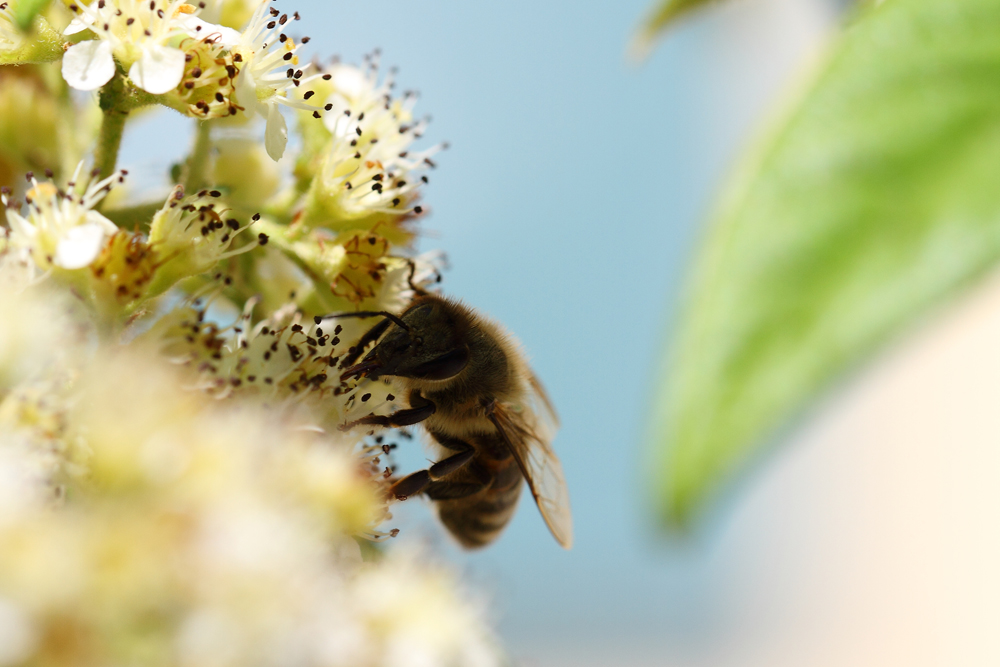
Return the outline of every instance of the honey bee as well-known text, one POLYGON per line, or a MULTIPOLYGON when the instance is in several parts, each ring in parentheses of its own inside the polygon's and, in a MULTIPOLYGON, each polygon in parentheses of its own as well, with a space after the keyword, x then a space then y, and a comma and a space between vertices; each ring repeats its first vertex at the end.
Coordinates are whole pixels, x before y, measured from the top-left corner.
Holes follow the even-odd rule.
POLYGON ((483 547, 495 540, 514 514, 524 479, 553 537, 567 550, 572 544, 572 521, 567 490, 560 462, 550 446, 559 422, 551 403, 514 339, 501 326, 460 303, 431 293, 419 291, 400 316, 385 312, 346 313, 339 316, 384 318, 365 333, 341 361, 342 378, 389 378, 410 406, 387 415, 372 414, 342 425, 342 431, 364 425, 398 427, 421 424, 435 444, 442 458, 425 470, 418 471, 396 481, 389 492, 400 500, 422 493, 435 501, 441 521, 456 539, 467 548, 483 547), (358 362, 367 347, 374 342, 374 347, 358 362))

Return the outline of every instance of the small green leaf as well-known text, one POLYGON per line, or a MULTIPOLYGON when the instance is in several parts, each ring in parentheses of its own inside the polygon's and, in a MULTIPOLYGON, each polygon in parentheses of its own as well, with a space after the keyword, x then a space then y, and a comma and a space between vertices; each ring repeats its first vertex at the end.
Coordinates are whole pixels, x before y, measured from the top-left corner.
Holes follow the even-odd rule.
POLYGON ((808 401, 924 312, 977 279, 1000 259, 1000 3, 995 0, 892 0, 868 7, 842 36, 796 109, 737 174, 705 241, 686 308, 655 433, 661 457, 657 467, 662 515, 676 524, 688 521, 720 485, 742 469, 808 401))
POLYGON ((17 0, 12 8, 12 12, 15 24, 22 33, 29 33, 31 29, 34 19, 47 8, 50 0, 17 0))
POLYGON ((633 56, 637 59, 642 59, 648 54, 659 35, 681 17, 698 8, 715 2, 718 0, 661 0, 641 26, 634 37, 630 49, 633 56))

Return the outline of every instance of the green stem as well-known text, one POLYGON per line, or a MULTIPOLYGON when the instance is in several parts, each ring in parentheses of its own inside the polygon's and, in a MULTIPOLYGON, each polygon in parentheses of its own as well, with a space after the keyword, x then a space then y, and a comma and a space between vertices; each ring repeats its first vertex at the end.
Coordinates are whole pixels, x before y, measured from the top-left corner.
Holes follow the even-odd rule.
POLYGON ((138 204, 127 207, 108 210, 102 212, 104 216, 120 227, 126 229, 130 229, 138 225, 147 225, 158 210, 159 211, 163 206, 163 202, 148 202, 150 203, 138 204))
POLYGON ((95 168, 99 170, 99 178, 105 178, 114 172, 121 144, 125 124, 128 114, 128 108, 123 104, 124 90, 124 83, 121 75, 116 73, 110 82, 100 91, 100 107, 103 112, 103 118, 95 152, 95 168))
POLYGON ((206 120, 198 123, 193 151, 185 162, 182 178, 182 182, 187 193, 196 192, 207 185, 207 168, 209 163, 211 146, 210 125, 206 120))

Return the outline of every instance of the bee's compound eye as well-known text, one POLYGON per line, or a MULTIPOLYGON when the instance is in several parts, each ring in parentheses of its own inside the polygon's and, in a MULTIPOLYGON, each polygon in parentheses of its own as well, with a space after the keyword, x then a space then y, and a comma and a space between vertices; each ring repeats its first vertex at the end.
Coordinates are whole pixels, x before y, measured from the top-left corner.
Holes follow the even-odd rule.
POLYGON ((429 304, 424 304, 411 311, 412 316, 416 318, 423 318, 428 316, 432 314, 433 309, 433 305, 429 304))
POLYGON ((464 346, 446 353, 413 369, 411 377, 430 380, 443 380, 453 377, 462 371, 469 362, 469 350, 464 346))

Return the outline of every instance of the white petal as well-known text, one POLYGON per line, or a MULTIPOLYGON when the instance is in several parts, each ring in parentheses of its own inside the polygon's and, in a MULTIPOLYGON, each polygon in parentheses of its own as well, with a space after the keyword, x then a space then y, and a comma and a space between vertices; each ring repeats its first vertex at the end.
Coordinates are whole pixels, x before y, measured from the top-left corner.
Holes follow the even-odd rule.
POLYGON ((279 109, 278 103, 270 103, 268 111, 265 134, 265 147, 268 154, 274 161, 278 161, 283 155, 287 142, 287 126, 284 118, 279 109))
POLYGON ((356 98, 360 96, 364 93, 371 87, 363 72, 355 66, 343 65, 333 69, 331 83, 338 92, 349 98, 356 98))
POLYGON ((13 235, 22 235, 29 239, 34 238, 38 232, 37 228, 19 214, 11 209, 7 209, 6 213, 7 221, 13 235))
POLYGON ((238 44, 241 37, 241 33, 229 27, 210 23, 192 15, 183 14, 177 18, 177 22, 189 35, 198 39, 203 39, 207 37, 216 37, 216 43, 228 47, 232 47, 238 44))
POLYGON ((257 112, 259 104, 257 96, 256 84, 250 67, 244 66, 237 75, 234 81, 234 91, 237 103, 245 109, 247 115, 251 115, 257 112))
POLYGON ((118 231, 118 227, 106 217, 95 211, 92 210, 87 212, 85 218, 88 224, 94 224, 102 228, 108 236, 112 235, 118 231))
POLYGON ((91 222, 68 229, 56 248, 54 263, 66 269, 77 269, 89 265, 97 256, 103 245, 106 234, 103 226, 91 222))
POLYGON ((63 32, 65 36, 76 34, 90 28, 94 21, 90 15, 86 14, 83 14, 72 19, 72 20, 63 32))
POLYGON ((323 122, 327 129, 336 136, 342 136, 348 131, 346 126, 350 123, 345 121, 350 121, 350 117, 346 116, 344 112, 350 109, 349 101, 342 95, 335 92, 325 102, 333 106, 323 116, 323 122))
POLYGON ((96 90, 109 81, 115 73, 115 66, 110 43, 100 40, 88 40, 73 45, 65 53, 62 63, 62 74, 67 83, 75 89, 86 91, 96 90))
POLYGON ((145 44, 142 49, 143 53, 141 58, 133 64, 129 71, 129 76, 136 85, 150 93, 156 95, 166 93, 176 88, 180 83, 183 76, 185 60, 185 55, 180 49, 153 44, 145 44))

